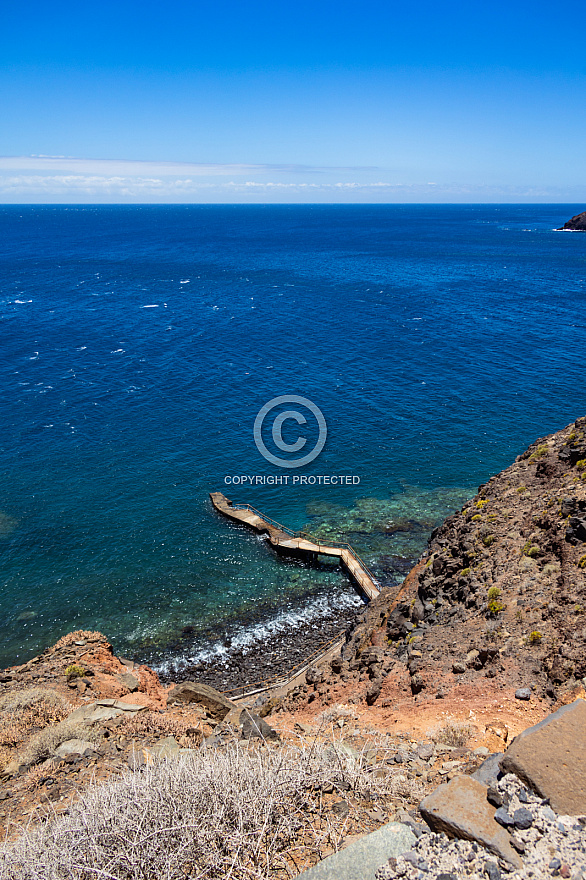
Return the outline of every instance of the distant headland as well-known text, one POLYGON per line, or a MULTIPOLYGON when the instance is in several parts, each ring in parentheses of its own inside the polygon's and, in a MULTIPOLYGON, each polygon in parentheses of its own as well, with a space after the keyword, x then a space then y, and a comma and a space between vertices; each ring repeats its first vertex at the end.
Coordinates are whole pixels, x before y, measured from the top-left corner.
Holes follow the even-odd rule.
POLYGON ((585 211, 573 217, 565 223, 563 227, 560 228, 556 231, 562 231, 566 230, 575 231, 582 231, 586 232, 586 211, 585 211))

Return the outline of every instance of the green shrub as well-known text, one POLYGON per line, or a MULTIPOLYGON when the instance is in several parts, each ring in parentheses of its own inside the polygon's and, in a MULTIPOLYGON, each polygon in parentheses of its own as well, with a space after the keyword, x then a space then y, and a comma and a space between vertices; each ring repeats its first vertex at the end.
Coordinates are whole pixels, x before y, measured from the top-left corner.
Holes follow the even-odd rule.
POLYGON ((541 632, 536 630, 531 632, 528 638, 528 642, 533 645, 540 643, 543 637, 541 632))
POLYGON ((522 555, 532 558, 538 557, 541 553, 541 550, 538 545, 534 545, 531 541, 527 541, 522 550, 522 555))
POLYGON ((460 576, 462 577, 465 577, 469 575, 471 570, 470 567, 465 567, 467 568, 463 568, 460 572, 460 576))
POLYGON ((529 457, 529 461, 534 461, 543 457, 548 454, 549 448, 546 444, 541 444, 533 454, 529 457))
POLYGON ((86 670, 82 667, 76 664, 72 664, 65 669, 65 674, 69 680, 82 677, 86 674, 86 670))
POLYGON ((494 586, 489 588, 488 593, 488 598, 489 600, 493 600, 498 599, 501 595, 501 591, 498 587, 494 586))
POLYGON ((482 538, 482 542, 485 547, 489 547, 494 543, 496 539, 494 535, 490 534, 482 538))
POLYGON ((482 499, 478 501, 477 501, 475 506, 479 509, 483 509, 488 503, 488 499, 482 499))
POLYGON ((585 555, 583 556, 582 556, 578 563, 578 567, 582 569, 586 569, 586 555, 585 555))
POLYGON ((482 518, 480 514, 475 514, 477 515, 472 516, 471 520, 474 521, 480 521, 482 518))
POLYGON ((490 614, 495 615, 499 614, 504 610, 506 606, 498 600, 493 600, 488 602, 488 610, 490 614))
POLYGON ((576 468, 580 471, 585 470, 586 468, 586 459, 582 459, 576 462, 576 468))

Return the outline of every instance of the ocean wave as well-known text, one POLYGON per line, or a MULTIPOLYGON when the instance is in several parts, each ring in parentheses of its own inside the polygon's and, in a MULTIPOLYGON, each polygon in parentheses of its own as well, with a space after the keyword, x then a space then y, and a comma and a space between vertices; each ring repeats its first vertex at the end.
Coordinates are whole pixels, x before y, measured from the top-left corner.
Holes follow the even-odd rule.
POLYGON ((231 656, 237 653, 245 656, 264 644, 269 639, 284 633, 290 634, 292 630, 317 626, 320 620, 329 618, 334 612, 357 610, 364 604, 358 593, 342 592, 316 598, 303 607, 281 611, 264 621, 248 626, 236 627, 232 632, 228 631, 227 637, 224 641, 206 643, 194 651, 157 662, 151 663, 152 668, 163 674, 180 671, 186 667, 204 663, 212 663, 225 665, 231 656))

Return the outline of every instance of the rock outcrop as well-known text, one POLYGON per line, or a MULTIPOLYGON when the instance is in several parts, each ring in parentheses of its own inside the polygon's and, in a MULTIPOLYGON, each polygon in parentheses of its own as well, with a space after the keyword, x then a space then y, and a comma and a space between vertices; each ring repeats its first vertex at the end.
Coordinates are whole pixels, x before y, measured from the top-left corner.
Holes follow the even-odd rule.
POLYGON ((586 211, 572 217, 569 221, 567 221, 558 231, 568 230, 575 231, 586 231, 586 211))
MULTIPOLYGON (((447 697, 457 689, 500 688, 530 705, 540 699, 551 707, 585 694, 586 660, 586 418, 580 418, 563 430, 534 442, 513 464, 479 488, 480 492, 432 533, 427 551, 398 590, 387 589, 367 607, 355 626, 349 630, 341 661, 327 669, 328 677, 364 680, 364 701, 376 704, 392 698, 400 681, 406 683, 412 695, 447 697)), ((315 685, 315 689, 324 692, 328 681, 315 685)))
POLYGON ((420 813, 433 830, 446 833, 448 836, 477 841, 487 849, 517 868, 523 863, 513 848, 509 834, 495 819, 496 809, 487 801, 487 788, 476 780, 465 776, 459 776, 440 786, 420 803, 420 813))
POLYGON ((501 770, 506 773, 515 773, 531 789, 550 802, 553 809, 559 813, 571 815, 586 815, 586 702, 579 700, 563 707, 538 724, 526 730, 514 739, 500 762, 501 770))

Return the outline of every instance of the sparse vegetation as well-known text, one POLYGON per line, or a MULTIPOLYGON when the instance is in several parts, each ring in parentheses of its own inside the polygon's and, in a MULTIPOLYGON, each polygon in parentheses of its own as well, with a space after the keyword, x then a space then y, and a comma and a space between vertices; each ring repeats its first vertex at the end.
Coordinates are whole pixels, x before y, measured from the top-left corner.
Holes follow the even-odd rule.
POLYGON ((506 606, 500 601, 501 591, 498 587, 494 587, 489 588, 488 595, 488 600, 487 610, 491 615, 495 616, 504 610, 506 606))
POLYGON ((585 569, 586 567, 586 554, 583 556, 582 556, 578 563, 578 566, 583 569, 585 569))
POLYGON ((522 549, 522 555, 531 558, 535 558, 541 555, 541 548, 537 544, 533 544, 531 541, 527 541, 522 549))
POLYGON ((480 499, 480 500, 476 502, 476 508, 481 509, 482 509, 488 504, 488 500, 486 499, 480 499))
POLYGON ((537 450, 530 455, 529 461, 534 461, 539 459, 543 457, 548 454, 549 448, 547 444, 542 444, 538 446, 537 450))
POLYGON ((480 514, 476 514, 470 519, 474 522, 480 521, 482 518, 482 516, 480 514))
POLYGON ((488 548, 489 547, 494 543, 496 539, 494 535, 490 534, 483 537, 482 540, 483 545, 488 548))
POLYGON ((285 877, 316 861, 326 848, 337 848, 345 830, 345 819, 328 811, 322 793, 339 785, 352 793, 352 799, 378 803, 409 797, 411 801, 422 797, 422 784, 388 768, 382 760, 371 765, 330 743, 297 749, 290 747, 256 749, 235 745, 223 750, 208 750, 148 766, 139 772, 127 772, 121 780, 87 788, 65 814, 35 828, 28 826, 20 839, 0 850, 0 876, 5 880, 50 880, 98 877, 131 880, 203 878, 207 880, 263 880, 280 869, 285 877))
POLYGON ((68 680, 70 680, 83 677, 86 673, 85 669, 79 665, 72 664, 65 669, 65 674, 68 680))
POLYGON ((535 645, 540 643, 543 637, 540 631, 535 630, 531 632, 528 638, 528 644, 535 645))
POLYGON ((32 736, 19 753, 19 759, 24 765, 35 764, 51 756, 55 750, 64 742, 71 739, 78 739, 96 743, 101 737, 101 733, 94 728, 77 721, 70 721, 66 719, 56 724, 48 726, 32 736))
POLYGON ((13 758, 15 749, 20 748, 32 735, 37 735, 49 726, 57 724, 65 718, 70 709, 69 704, 54 690, 35 687, 6 694, 0 699, 0 768, 3 769, 13 758))
POLYGON ((582 459, 576 462, 576 468, 580 471, 586 470, 586 459, 582 459))
POLYGON ((474 734, 475 730, 473 726, 467 722, 460 722, 452 720, 448 720, 440 727, 431 733, 431 738, 434 742, 457 747, 464 746, 474 734))

